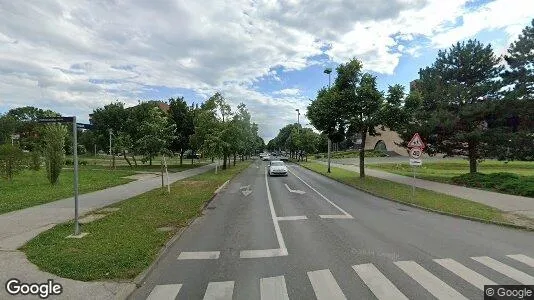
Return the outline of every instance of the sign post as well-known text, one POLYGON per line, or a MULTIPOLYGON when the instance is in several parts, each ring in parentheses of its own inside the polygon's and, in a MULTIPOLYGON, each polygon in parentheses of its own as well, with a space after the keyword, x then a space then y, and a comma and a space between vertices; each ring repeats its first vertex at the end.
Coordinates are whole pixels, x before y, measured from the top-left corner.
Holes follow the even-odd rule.
POLYGON ((412 197, 416 196, 415 195, 416 168, 416 166, 420 166, 422 165, 422 161, 421 157, 425 146, 421 138, 418 133, 415 133, 411 140, 410 141, 407 146, 410 148, 410 158, 409 162, 412 167, 413 174, 412 193, 412 197))
POLYGON ((78 162, 77 145, 78 147, 77 138, 77 128, 81 125, 82 128, 88 128, 91 126, 87 124, 76 124, 76 116, 70 117, 56 117, 39 119, 38 123, 72 123, 73 145, 73 153, 74 175, 74 193, 75 209, 74 213, 75 217, 75 221, 74 236, 80 236, 80 228, 78 219, 79 215, 79 205, 78 196, 79 192, 78 185, 78 162))

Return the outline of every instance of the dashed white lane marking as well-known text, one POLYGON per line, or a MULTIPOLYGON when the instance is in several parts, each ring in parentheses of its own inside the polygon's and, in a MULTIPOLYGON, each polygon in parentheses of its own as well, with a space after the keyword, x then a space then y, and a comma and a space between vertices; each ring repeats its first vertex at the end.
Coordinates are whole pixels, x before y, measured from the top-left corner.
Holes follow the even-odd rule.
POLYGON ((181 252, 178 257, 178 260, 186 260, 205 259, 219 259, 220 255, 220 251, 199 251, 197 252, 181 252))
POLYGON ((224 282, 211 282, 208 284, 203 300, 231 300, 233 295, 234 281, 228 281, 224 282))
POLYGON ((286 216, 284 217, 277 217, 277 220, 280 221, 287 221, 302 220, 306 220, 307 218, 307 216, 286 216))
POLYGON ((347 300, 341 289, 334 278, 330 270, 326 269, 322 270, 307 272, 309 279, 311 283, 316 296, 318 300, 347 300))
POLYGON ((284 276, 276 276, 278 277, 260 278, 260 288, 261 300, 289 300, 286 284, 284 276))
POLYGON ((397 266, 416 281, 434 296, 439 299, 467 299, 451 287, 445 283, 415 262, 411 261, 398 261, 393 263, 397 265, 397 266))
POLYGON ((484 285, 498 285, 489 279, 478 273, 468 268, 456 261, 452 259, 446 259, 434 259, 435 262, 442 266, 463 279, 481 290, 484 290, 484 285))
POLYGON ((506 255, 509 257, 513 259, 523 263, 529 266, 534 268, 534 259, 525 255, 521 254, 516 254, 518 255, 506 255))
POLYGON ((286 183, 285 185, 286 188, 289 192, 294 193, 301 194, 305 194, 305 192, 300 190, 292 190, 286 183))
POLYGON ((479 262, 496 271, 521 283, 527 285, 534 285, 534 277, 531 276, 523 272, 494 259, 486 256, 482 256, 480 257, 472 257, 474 260, 479 262))
POLYGON ((166 285, 156 285, 151 292, 147 298, 147 300, 174 300, 178 294, 182 286, 182 284, 168 284, 166 285))
POLYGON ((240 258, 259 258, 272 257, 287 256, 288 254, 287 249, 262 249, 260 250, 242 250, 240 253, 240 258))
POLYGON ((353 217, 349 215, 319 215, 320 218, 325 219, 353 219, 353 217))
POLYGON ((314 191, 325 200, 341 212, 343 212, 341 213, 347 217, 344 218, 353 218, 353 217, 340 207, 334 203, 318 191, 306 182, 292 171, 293 170, 288 169, 289 172, 291 173, 301 181, 307 186, 314 191))
POLYGON ((398 300, 408 299, 403 293, 398 290, 396 286, 381 273, 374 265, 369 263, 370 264, 365 264, 357 265, 353 266, 353 268, 359 276, 379 300, 400 299, 398 300))

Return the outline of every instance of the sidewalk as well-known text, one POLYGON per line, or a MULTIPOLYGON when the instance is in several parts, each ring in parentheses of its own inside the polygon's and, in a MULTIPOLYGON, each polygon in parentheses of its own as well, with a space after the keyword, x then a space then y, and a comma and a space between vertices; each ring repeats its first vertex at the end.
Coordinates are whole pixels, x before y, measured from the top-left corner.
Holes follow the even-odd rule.
MULTIPOLYGON (((522 215, 534 219, 534 199, 527 197, 511 195, 488 191, 442 183, 420 179, 414 179, 409 177, 377 170, 366 168, 365 171, 367 175, 407 185, 411 185, 415 183, 416 187, 429 190, 473 201, 497 208, 503 211, 522 215)), ((350 164, 331 163, 332 166, 341 168, 359 173, 359 166, 350 164)), ((321 161, 316 161, 325 165, 328 163, 321 161)))
MULTIPOLYGON (((42 232, 58 224, 73 219, 74 215, 74 198, 68 198, 0 215, 0 271, 0 281, 3 285, 9 278, 17 278, 23 282, 29 283, 36 282, 41 283, 51 279, 63 285, 63 294, 59 297, 53 297, 53 299, 124 299, 136 287, 131 283, 103 282, 84 282, 61 278, 45 272, 41 271, 27 260, 24 254, 16 249, 42 232)), ((79 212, 80 216, 89 212, 121 201, 149 191, 161 186, 161 177, 139 180, 122 185, 90 193, 79 195, 79 212)), ((169 183, 200 174, 214 168, 215 164, 205 166, 169 174, 169 183)), ((0 299, 36 299, 39 297, 12 297, 8 295, 4 287, 0 295, 0 299)))

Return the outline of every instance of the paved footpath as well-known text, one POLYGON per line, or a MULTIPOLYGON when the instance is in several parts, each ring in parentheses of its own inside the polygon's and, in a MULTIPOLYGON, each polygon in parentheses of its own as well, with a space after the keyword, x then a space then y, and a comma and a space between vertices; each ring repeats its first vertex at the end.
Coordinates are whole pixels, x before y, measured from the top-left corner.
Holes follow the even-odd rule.
MULTIPOLYGON (((416 187, 433 191, 473 201, 497 208, 503 211, 523 215, 534 219, 534 198, 504 194, 500 193, 465 187, 420 179, 409 177, 382 171, 366 168, 365 171, 367 175, 395 182, 410 185, 415 184, 416 187)), ((359 173, 359 165, 331 163, 331 165, 337 167, 352 171, 359 173)), ((325 164, 327 162, 317 161, 321 163, 325 164)))
MULTIPOLYGON (((0 271, 0 282, 2 286, 10 278, 17 278, 24 282, 44 282, 48 279, 53 279, 63 285, 64 293, 59 297, 53 299, 123 299, 135 288, 134 284, 130 283, 102 282, 84 282, 61 278, 45 272, 41 271, 27 260, 24 254, 17 249, 42 232, 58 224, 73 219, 74 205, 74 198, 68 198, 16 211, 0 215, 0 271)), ((126 184, 90 193, 79 195, 79 214, 82 215, 94 210, 107 206, 152 190, 161 186, 161 177, 156 177, 131 182, 126 184)), ((212 164, 180 172, 169 174, 169 183, 200 174, 212 169, 216 164, 212 164)), ((4 287, 0 293, 0 299, 9 299, 4 287)))

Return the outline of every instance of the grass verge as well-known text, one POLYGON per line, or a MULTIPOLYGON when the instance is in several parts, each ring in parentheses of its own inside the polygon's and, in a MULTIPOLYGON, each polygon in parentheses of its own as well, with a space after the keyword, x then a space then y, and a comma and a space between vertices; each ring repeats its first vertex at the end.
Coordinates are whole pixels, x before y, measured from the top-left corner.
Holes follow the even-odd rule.
MULTIPOLYGON (((534 166, 534 162, 524 162, 514 161, 506 163, 501 161, 489 160, 481 162, 478 169, 480 173, 474 174, 465 173, 470 169, 466 160, 451 160, 453 161, 431 162, 423 164, 423 166, 416 169, 416 177, 419 178, 433 181, 477 188, 515 195, 534 197, 534 166)), ((412 167, 407 163, 386 163, 382 164, 368 164, 368 168, 373 168, 405 176, 413 176, 412 167)))
MULTIPOLYGON (((38 171, 25 170, 19 174, 15 175, 12 182, 10 182, 0 179, 0 214, 25 208, 73 196, 73 170, 63 169, 59 178, 59 182, 55 185, 50 184, 46 176, 46 171, 43 169, 38 171)), ((135 173, 128 170, 93 170, 88 167, 81 167, 79 170, 79 190, 80 194, 86 193, 107 188, 118 185, 124 184, 132 181, 132 179, 121 178, 135 173)))
POLYGON ((326 173, 326 166, 322 164, 314 162, 305 162, 299 164, 302 166, 313 171, 346 184, 384 198, 415 205, 440 212, 473 218, 491 222, 506 223, 507 219, 502 211, 486 205, 471 201, 439 193, 423 189, 417 188, 415 193, 415 197, 412 196, 412 187, 407 185, 397 183, 373 177, 367 175, 364 179, 360 179, 358 173, 335 167, 331 167, 331 173, 326 173))
POLYGON ((85 281, 109 279, 133 279, 151 264, 161 247, 182 227, 187 225, 189 220, 200 215, 202 206, 212 197, 215 190, 225 182, 246 168, 251 162, 243 162, 224 171, 220 170, 217 174, 209 172, 176 182, 171 185, 171 194, 169 195, 158 189, 146 193, 111 206, 119 209, 102 219, 83 225, 83 231, 91 234, 81 239, 65 239, 73 231, 73 222, 61 224, 39 235, 20 249, 26 253, 29 260, 43 270, 62 277, 85 281), (173 231, 161 232, 156 229, 162 227, 173 227, 173 231))

